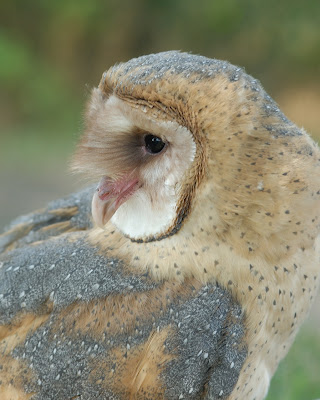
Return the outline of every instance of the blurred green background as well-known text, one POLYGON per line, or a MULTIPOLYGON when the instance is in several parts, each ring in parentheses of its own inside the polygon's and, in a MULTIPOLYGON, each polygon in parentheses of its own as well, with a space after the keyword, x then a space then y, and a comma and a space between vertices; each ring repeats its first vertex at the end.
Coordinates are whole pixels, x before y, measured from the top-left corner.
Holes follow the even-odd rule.
MULTIPOLYGON (((69 193, 82 185, 81 181, 68 172, 68 161, 76 140, 82 128, 82 111, 91 88, 99 83, 102 72, 114 63, 144 54, 172 49, 187 51, 226 60, 246 68, 247 72, 260 80, 268 92, 277 102, 290 119, 306 129, 319 141, 320 133, 320 0, 220 0, 54 0, 12 0, 0 2, 0 229, 15 216, 43 206, 47 201, 69 193)), ((268 400, 313 400, 320 397, 320 303, 319 298, 308 322, 299 335, 287 358, 281 365, 272 383, 268 400)))

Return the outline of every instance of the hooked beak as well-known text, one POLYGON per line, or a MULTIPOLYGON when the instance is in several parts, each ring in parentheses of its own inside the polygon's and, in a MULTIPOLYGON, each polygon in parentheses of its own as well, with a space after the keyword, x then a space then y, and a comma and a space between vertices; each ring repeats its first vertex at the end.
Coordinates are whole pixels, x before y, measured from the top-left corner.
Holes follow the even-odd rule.
POLYGON ((92 215, 95 222, 99 227, 103 227, 112 217, 119 207, 133 195, 140 186, 138 178, 127 175, 117 180, 112 180, 108 177, 103 177, 100 181, 92 200, 92 215))

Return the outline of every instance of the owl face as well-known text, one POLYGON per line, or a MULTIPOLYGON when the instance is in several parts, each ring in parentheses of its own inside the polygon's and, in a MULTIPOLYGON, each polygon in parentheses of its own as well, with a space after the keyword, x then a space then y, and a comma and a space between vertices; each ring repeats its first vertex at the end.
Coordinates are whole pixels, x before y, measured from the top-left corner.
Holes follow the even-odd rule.
MULTIPOLYGON (((270 237, 282 239, 284 230, 291 236, 291 225, 302 222, 302 214, 293 221, 293 211, 288 219, 287 210, 304 210, 317 209, 318 205, 311 194, 303 189, 307 186, 317 193, 317 182, 305 174, 308 164, 312 170, 317 151, 314 143, 284 116, 259 83, 239 68, 225 62, 178 52, 167 52, 137 58, 110 68, 103 76, 98 88, 94 90, 87 108, 85 133, 77 148, 73 164, 76 170, 84 173, 99 184, 92 203, 92 213, 97 224, 103 228, 109 221, 133 241, 153 241, 163 239, 177 233, 195 237, 194 228, 237 246, 241 254, 249 255, 259 247, 266 257, 274 257, 270 237), (304 150, 298 154, 296 142, 304 150), (301 196, 287 196, 291 193, 301 193, 301 196), (263 237, 267 246, 261 246, 263 237)), ((284 244, 281 253, 286 254, 291 247, 284 244)))
POLYGON ((109 220, 125 235, 134 240, 153 240, 169 235, 176 225, 178 205, 183 199, 183 185, 195 158, 196 146, 192 135, 188 129, 173 121, 162 119, 158 112, 156 117, 146 113, 145 106, 134 107, 113 94, 106 99, 99 89, 95 89, 92 97, 87 116, 89 121, 87 132, 81 145, 85 152, 87 162, 83 164, 93 177, 100 180, 92 202, 92 215, 97 225, 103 228, 109 220))
MULTIPOLYGON (((237 90, 238 70, 230 64, 184 53, 168 52, 138 58, 111 68, 103 76, 98 88, 93 90, 86 117, 86 131, 76 151, 73 164, 75 170, 84 173, 99 183, 92 202, 92 215, 97 224, 103 228, 109 220, 124 234, 135 241, 151 241, 163 239, 179 232, 194 209, 194 204, 203 201, 199 193, 209 193, 198 188, 205 182, 213 187, 209 175, 213 176, 211 169, 216 160, 212 151, 216 133, 223 134, 241 107, 243 90, 237 90)), ((205 195, 207 204, 212 200, 205 195)), ((220 149, 215 150, 222 156, 220 149)))

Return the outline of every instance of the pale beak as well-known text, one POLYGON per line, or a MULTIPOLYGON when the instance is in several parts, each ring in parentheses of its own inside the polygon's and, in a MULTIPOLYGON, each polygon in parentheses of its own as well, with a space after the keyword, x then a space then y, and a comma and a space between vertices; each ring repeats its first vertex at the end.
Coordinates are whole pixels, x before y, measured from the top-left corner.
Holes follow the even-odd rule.
POLYGON ((95 222, 99 227, 103 227, 112 217, 117 210, 124 202, 128 200, 139 187, 139 182, 138 177, 126 176, 116 180, 112 180, 108 177, 103 177, 100 181, 92 200, 92 215, 95 222))

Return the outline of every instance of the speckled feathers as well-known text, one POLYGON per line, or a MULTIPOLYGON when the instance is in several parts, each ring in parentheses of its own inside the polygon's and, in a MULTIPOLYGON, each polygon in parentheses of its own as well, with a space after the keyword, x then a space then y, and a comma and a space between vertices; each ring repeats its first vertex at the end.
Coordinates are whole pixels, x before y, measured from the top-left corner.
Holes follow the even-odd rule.
POLYGON ((0 393, 3 398, 40 399, 63 398, 161 399, 262 400, 266 396, 270 380, 279 362, 286 354, 311 305, 319 284, 320 233, 320 154, 318 147, 307 134, 287 119, 257 81, 238 68, 225 62, 178 52, 167 52, 142 57, 114 66, 104 73, 87 106, 86 129, 74 155, 73 168, 99 182, 98 188, 107 191, 106 177, 122 186, 133 177, 140 183, 132 193, 118 192, 125 200, 102 229, 93 226, 88 216, 93 188, 51 204, 48 208, 17 221, 0 238, 2 250, 0 273, 1 338, 0 345, 1 380, 0 393), (165 143, 164 150, 154 155, 146 151, 144 139, 148 133, 159 138, 165 143))
MULTIPOLYGON (((168 52, 142 57, 113 67, 103 75, 98 89, 103 97, 116 96, 130 107, 143 113, 144 117, 156 121, 173 121, 188 129, 196 146, 195 158, 183 176, 176 206, 176 218, 173 225, 179 229, 178 234, 170 237, 165 244, 155 243, 143 248, 132 245, 118 249, 129 263, 152 272, 157 279, 172 276, 182 279, 191 274, 205 282, 214 280, 227 287, 247 312, 249 355, 247 365, 256 364, 253 374, 246 365, 239 383, 245 388, 248 384, 248 376, 253 376, 253 385, 260 381, 260 391, 248 390, 255 399, 263 398, 276 365, 287 351, 317 289, 319 278, 319 261, 320 157, 319 148, 304 131, 287 119, 257 81, 240 69, 225 62, 177 52, 168 52), (270 335, 275 337, 268 346, 270 335), (256 347, 264 349, 259 355, 256 347), (182 209, 183 218, 178 217, 182 209)), ((91 237, 93 241, 103 247, 103 241, 98 234, 91 237)), ((251 398, 249 393, 242 398, 251 398)))

